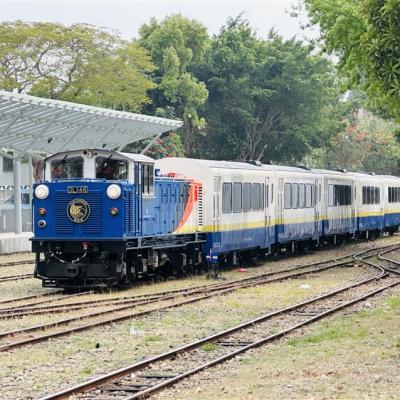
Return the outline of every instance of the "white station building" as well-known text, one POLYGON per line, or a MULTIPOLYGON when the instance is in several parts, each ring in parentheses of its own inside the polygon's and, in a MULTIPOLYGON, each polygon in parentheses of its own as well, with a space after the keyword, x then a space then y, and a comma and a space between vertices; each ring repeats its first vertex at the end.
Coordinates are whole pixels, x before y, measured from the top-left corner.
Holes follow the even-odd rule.
POLYGON ((155 117, 55 100, 39 98, 0 90, 0 253, 6 253, 30 250, 31 222, 31 211, 32 185, 38 177, 32 165, 38 163, 48 155, 63 151, 90 148, 114 149, 120 151, 128 144, 148 138, 158 139, 163 133, 182 127, 181 121, 155 117))

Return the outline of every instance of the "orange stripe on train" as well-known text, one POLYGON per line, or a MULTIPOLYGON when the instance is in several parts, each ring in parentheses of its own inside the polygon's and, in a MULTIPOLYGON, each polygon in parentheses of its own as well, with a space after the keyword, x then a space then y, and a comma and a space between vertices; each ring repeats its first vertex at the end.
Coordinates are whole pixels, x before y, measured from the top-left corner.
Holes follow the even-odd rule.
POLYGON ((176 229, 177 230, 178 230, 184 226, 190 217, 193 211, 195 204, 198 202, 199 198, 199 190, 202 185, 202 183, 192 180, 190 180, 189 189, 189 193, 188 198, 183 215, 176 229))

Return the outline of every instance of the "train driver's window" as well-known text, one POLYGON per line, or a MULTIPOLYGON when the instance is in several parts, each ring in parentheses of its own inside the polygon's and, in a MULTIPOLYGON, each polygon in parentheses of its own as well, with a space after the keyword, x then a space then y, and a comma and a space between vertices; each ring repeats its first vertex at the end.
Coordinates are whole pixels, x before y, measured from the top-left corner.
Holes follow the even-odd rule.
POLYGON ((83 177, 83 157, 71 157, 65 156, 61 159, 52 160, 50 164, 51 170, 51 179, 74 179, 83 177))
POLYGON ((100 179, 113 180, 127 180, 128 176, 128 161, 124 160, 113 159, 112 156, 105 157, 101 156, 96 157, 96 178, 100 179))

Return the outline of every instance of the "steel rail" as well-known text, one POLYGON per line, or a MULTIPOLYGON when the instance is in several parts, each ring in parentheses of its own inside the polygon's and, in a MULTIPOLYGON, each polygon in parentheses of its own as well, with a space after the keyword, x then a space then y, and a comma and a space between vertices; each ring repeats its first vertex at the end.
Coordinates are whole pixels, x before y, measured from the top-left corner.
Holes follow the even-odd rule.
POLYGON ((24 274, 20 275, 17 275, 4 277, 0 277, 0 283, 5 282, 22 280, 34 278, 34 275, 32 274, 24 274))
MULTIPOLYGON (((198 302, 215 296, 219 296, 230 293, 240 288, 245 288, 288 279, 329 269, 348 264, 348 262, 342 262, 335 265, 319 268, 320 269, 304 272, 299 272, 278 278, 257 282, 231 288, 219 290, 205 295, 165 306, 143 311, 131 313, 123 316, 114 317, 88 324, 36 337, 31 337, 27 339, 6 344, 0 346, 0 352, 8 351, 13 348, 21 347, 25 345, 37 343, 45 341, 51 338, 55 338, 101 326, 111 323, 120 322, 128 319, 142 317, 155 312, 171 309, 198 302)), ((47 324, 30 327, 8 332, 0 333, 0 338, 4 338, 16 335, 22 333, 27 333, 35 331, 42 331, 54 327, 67 324, 79 320, 86 318, 93 318, 96 316, 110 314, 117 311, 110 310, 102 311, 103 312, 68 319, 47 324)), ((130 308, 130 306, 123 306, 118 311, 130 308)), ((172 296, 169 298, 163 300, 169 300, 175 298, 172 296)))
MULTIPOLYGON (((275 279, 261 280, 253 283, 251 282, 246 285, 237 286, 228 289, 224 288, 216 293, 208 294, 196 298, 183 301, 169 305, 139 312, 131 313, 126 315, 115 317, 78 327, 68 329, 61 331, 10 343, 0 346, 0 352, 9 350, 13 348, 48 340, 48 339, 62 336, 115 322, 119 322, 134 317, 141 317, 149 314, 155 312, 178 307, 185 305, 194 303, 214 296, 218 296, 229 293, 239 288, 243 288, 284 280, 333 268, 343 265, 349 264, 348 260, 332 264, 326 267, 284 276, 275 279)), ((107 314, 129 308, 130 306, 119 307, 120 310, 109 310, 85 316, 77 317, 42 325, 1 333, 0 338, 3 338, 16 335, 20 333, 26 333, 58 326, 67 324, 85 318, 92 318, 99 315, 107 314)), ((389 245, 367 250, 357 253, 357 257, 365 253, 367 258, 371 256, 366 253, 373 251, 396 247, 397 249, 400 245, 389 245)), ((342 259, 350 257, 347 255, 335 259, 342 259)), ((320 265, 327 262, 322 261, 315 264, 320 265)), ((314 264, 307 264, 307 267, 314 264)), ((253 278, 246 278, 246 281, 253 278)))
POLYGON ((91 291, 75 293, 66 295, 63 291, 55 291, 55 292, 39 294, 37 295, 27 296, 4 301, 0 301, 0 307, 4 304, 26 300, 32 299, 36 298, 39 299, 43 297, 47 297, 43 300, 40 300, 32 303, 28 303, 17 306, 16 307, 0 308, 0 314, 10 312, 14 310, 19 309, 23 310, 31 306, 36 306, 45 303, 52 303, 58 301, 76 297, 91 294, 91 291), (48 299, 48 297, 59 294, 63 295, 53 298, 48 299))
MULTIPOLYGON (((322 300, 328 299, 346 291, 360 286, 389 276, 387 272, 382 268, 378 266, 380 274, 378 275, 320 296, 262 316, 234 327, 197 341, 180 347, 157 356, 149 358, 132 365, 125 367, 113 372, 61 391, 57 393, 43 397, 41 400, 56 400, 68 398, 69 396, 87 392, 94 389, 98 389, 102 385, 109 383, 134 372, 141 370, 157 362, 174 358, 179 354, 185 353, 198 348, 207 343, 211 343, 237 332, 265 321, 273 317, 287 313, 322 300)), ((165 381, 127 397, 123 400, 131 400, 139 398, 144 398, 204 369, 211 367, 234 357, 250 349, 258 347, 266 343, 274 341, 301 327, 305 326, 374 295, 375 295, 389 288, 400 284, 400 280, 363 295, 355 299, 341 304, 286 329, 250 344, 184 373, 173 377, 165 381)))
MULTIPOLYGON (((21 341, 17 341, 0 346, 0 352, 9 350, 13 348, 49 340, 47 339, 58 337, 104 325, 115 322, 119 322, 134 317, 141 317, 150 313, 178 307, 188 304, 194 303, 214 296, 218 296, 229 293, 239 288, 237 287, 227 289, 225 288, 215 293, 213 293, 165 306, 121 316, 114 317, 77 327, 36 337, 32 337, 21 341)), ((52 323, 1 333, 0 337, 4 338, 22 333, 26 333, 41 330, 48 329, 52 327, 68 324, 72 322, 86 318, 93 318, 100 315, 108 314, 112 312, 121 311, 130 308, 130 306, 119 307, 117 310, 109 310, 84 316, 77 317, 59 321, 52 323)), ((350 264, 347 260, 329 266, 304 272, 299 272, 295 274, 291 274, 274 279, 266 280, 239 286, 242 288, 271 282, 275 282, 307 274, 313 273, 343 265, 350 264)), ((369 249, 356 254, 365 254, 378 249, 369 249)), ((385 246, 378 248, 381 250, 394 246, 385 246)), ((344 256, 337 259, 342 259, 348 256, 344 256)), ((251 279, 246 277, 246 280, 251 279)))
MULTIPOLYGON (((360 252, 345 255, 331 259, 327 259, 314 263, 310 263, 292 267, 287 269, 253 276, 234 280, 227 282, 230 284, 237 282, 241 282, 250 281, 259 278, 263 278, 268 276, 272 276, 309 267, 314 267, 332 262, 332 263, 349 258, 353 259, 364 254, 366 257, 368 252, 386 249, 387 252, 392 251, 395 249, 399 248, 399 245, 394 244, 377 247, 372 249, 364 250, 360 252)), ((225 286, 227 283, 219 283, 221 284, 204 285, 197 287, 192 287, 148 294, 129 296, 118 297, 113 299, 101 299, 67 304, 72 310, 75 305, 91 305, 102 304, 112 302, 119 300, 145 298, 159 296, 159 297, 170 294, 175 293, 198 289, 202 289, 215 288, 219 286, 225 286)), ((36 305, 31 303, 26 305, 20 306, 18 308, 0 309, 0 314, 8 313, 14 311, 19 312, 22 307, 24 310, 33 309, 32 305, 36 305)), ((49 307, 48 309, 55 310, 66 306, 61 304, 49 307)), ((40 310, 40 314, 47 309, 46 308, 38 307, 34 309, 40 310)), ((65 311, 63 308, 61 311, 65 311)), ((18 316, 16 314, 12 316, 18 316)), ((26 314, 21 314, 22 315, 28 315, 26 314)))
MULTIPOLYGON (((253 276, 247 278, 234 280, 218 284, 198 286, 199 287, 189 287, 166 292, 142 295, 136 295, 128 297, 123 297, 111 299, 102 299, 79 302, 36 307, 29 304, 23 306, 0 309, 0 319, 7 318, 30 315, 41 314, 45 312, 57 313, 67 311, 72 311, 93 306, 102 306, 126 304, 137 305, 137 301, 150 300, 154 302, 163 300, 165 296, 170 294, 181 295, 200 293, 221 288, 226 288, 238 284, 242 285, 246 282, 253 282, 257 280, 263 281, 264 279, 289 272, 329 263, 333 263, 333 265, 311 271, 306 271, 307 273, 312 272, 319 272, 325 269, 333 268, 347 264, 347 262, 336 262, 339 260, 351 257, 349 256, 319 262, 314 264, 308 264, 294 267, 283 270, 253 276)), ((303 273, 298 274, 290 274, 294 277, 303 275, 303 273)), ((287 279, 288 275, 283 277, 287 279)))
POLYGON ((43 293, 25 296, 17 298, 14 298, 0 301, 0 306, 4 304, 8 304, 21 301, 44 297, 50 296, 58 294, 62 294, 64 292, 61 290, 57 291, 56 291, 45 293, 43 293))
POLYGON ((22 260, 20 261, 16 261, 4 263, 0 263, 0 268, 5 267, 15 266, 29 264, 34 264, 35 262, 35 260, 22 260))

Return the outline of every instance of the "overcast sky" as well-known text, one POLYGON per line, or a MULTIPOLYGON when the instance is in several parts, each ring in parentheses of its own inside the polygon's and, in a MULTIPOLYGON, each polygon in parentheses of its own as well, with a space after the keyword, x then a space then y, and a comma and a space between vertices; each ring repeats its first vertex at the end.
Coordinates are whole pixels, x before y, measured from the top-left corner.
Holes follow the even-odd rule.
MULTIPOLYGON (((212 1, 188 0, 175 0, 171 1, 163 0, 56 0, 0 0, 0 21, 6 21, 15 20, 60 22, 66 24, 84 22, 117 30, 124 38, 131 39, 137 36, 139 27, 144 23, 148 22, 152 16, 161 19, 170 14, 180 13, 187 17, 196 19, 205 24, 211 34, 216 33, 229 16, 236 16, 242 12, 256 30, 259 36, 265 37, 272 27, 287 39, 295 35, 302 39, 304 33, 299 26, 306 21, 304 17, 297 19, 290 17, 289 12, 292 4, 296 4, 298 0, 216 0, 212 1)), ((310 33, 306 33, 309 38, 310 33)))

